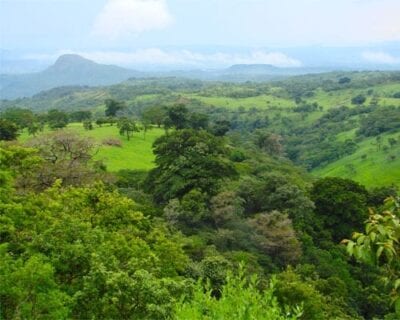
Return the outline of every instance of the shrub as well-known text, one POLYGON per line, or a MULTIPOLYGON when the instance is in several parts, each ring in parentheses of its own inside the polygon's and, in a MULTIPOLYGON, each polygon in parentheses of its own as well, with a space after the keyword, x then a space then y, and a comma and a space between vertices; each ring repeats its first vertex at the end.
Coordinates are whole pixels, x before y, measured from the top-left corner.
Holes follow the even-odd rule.
POLYGON ((122 147, 122 143, 119 139, 113 138, 105 138, 107 139, 103 139, 102 144, 105 145, 109 146, 122 147))

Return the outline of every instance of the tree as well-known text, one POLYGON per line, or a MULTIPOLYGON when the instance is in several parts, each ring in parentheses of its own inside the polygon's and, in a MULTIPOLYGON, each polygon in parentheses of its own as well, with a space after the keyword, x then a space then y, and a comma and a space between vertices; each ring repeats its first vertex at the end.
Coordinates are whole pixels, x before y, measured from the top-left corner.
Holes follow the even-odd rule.
MULTIPOLYGON (((178 234, 171 233, 165 225, 145 217, 135 202, 99 184, 89 188, 62 188, 58 182, 46 191, 33 194, 27 193, 22 197, 13 190, 6 199, 0 198, 1 214, 0 281, 0 319, 173 319, 173 304, 186 290, 188 283, 180 277, 186 269, 189 261, 183 250, 184 239, 178 234)), ((3 161, 0 165, 4 169, 3 161)))
POLYGON ((351 78, 347 77, 343 77, 339 79, 338 83, 341 84, 347 84, 351 82, 351 78))
POLYGON ((238 196, 235 192, 229 191, 218 193, 218 194, 211 199, 211 216, 214 222, 217 227, 223 227, 228 225, 234 222, 243 217, 244 210, 243 206, 244 200, 238 196))
POLYGON ((197 131, 190 129, 176 131, 171 134, 160 137, 154 142, 153 149, 156 156, 156 168, 150 172, 146 184, 147 190, 153 194, 157 203, 165 203, 174 198, 180 199, 192 189, 198 189, 201 193, 205 193, 209 196, 215 195, 219 187, 219 183, 222 179, 232 177, 236 175, 234 167, 226 157, 228 151, 223 140, 212 135, 205 131, 197 131))
POLYGON ((0 140, 7 140, 5 141, 15 140, 18 136, 18 128, 16 124, 8 120, 2 119, 0 119, 0 140))
POLYGON ((31 110, 13 107, 5 110, 1 113, 1 118, 12 122, 17 125, 20 129, 23 129, 27 127, 33 122, 35 122, 37 117, 36 116, 31 110))
POLYGON ((322 178, 314 183, 311 193, 311 198, 315 204, 315 210, 317 217, 321 220, 323 228, 330 232, 334 241, 338 241, 350 235, 353 230, 361 230, 364 221, 367 217, 366 211, 367 211, 368 192, 363 186, 349 179, 333 178, 322 178))
POLYGON ((126 135, 128 142, 132 136, 134 132, 138 132, 140 131, 135 121, 127 118, 121 118, 118 122, 118 126, 120 135, 126 135))
POLYGON ((166 109, 164 106, 155 106, 147 108, 143 111, 142 116, 142 122, 146 122, 147 123, 149 122, 156 125, 160 128, 161 126, 164 122, 167 114, 166 109))
POLYGON ((168 121, 168 125, 180 130, 188 127, 188 121, 189 123, 188 116, 188 110, 185 105, 181 104, 178 104, 168 108, 167 113, 168 121))
POLYGON ((29 146, 36 148, 40 157, 43 159, 43 163, 35 169, 30 170, 30 175, 18 180, 18 185, 27 189, 31 188, 41 190, 50 187, 57 179, 61 179, 64 186, 78 186, 93 183, 94 181, 101 180, 107 177, 97 162, 92 159, 96 151, 96 143, 91 139, 83 137, 74 132, 62 131, 57 132, 39 136, 30 142, 29 146))
POLYGON ((70 117, 71 122, 82 122, 91 120, 92 116, 92 115, 91 111, 84 111, 80 110, 82 111, 76 111, 69 114, 69 119, 70 117))
POLYGON ((42 123, 35 121, 31 123, 30 123, 27 128, 30 135, 36 136, 37 133, 43 131, 44 127, 43 123, 42 123))
POLYGON ((256 146, 257 145, 261 150, 262 150, 273 156, 280 156, 283 154, 282 137, 276 134, 268 132, 264 130, 259 129, 254 132, 256 146))
POLYGON ((215 136, 224 136, 231 128, 231 122, 227 120, 217 120, 213 125, 211 131, 215 136))
POLYGON ((351 103, 357 105, 361 105, 365 103, 366 99, 366 97, 364 95, 360 94, 356 96, 351 99, 351 103))
POLYGON ((117 114, 117 112, 122 110, 126 108, 126 104, 124 102, 120 102, 113 99, 107 99, 105 102, 106 109, 105 110, 105 116, 108 117, 115 117, 117 114))
POLYGON ((205 114, 196 112, 192 112, 189 117, 189 121, 188 119, 189 125, 190 127, 197 130, 201 129, 205 130, 208 128, 209 124, 209 117, 205 114))
POLYGON ((346 244, 348 254, 355 257, 358 261, 380 267, 384 276, 385 283, 388 290, 394 303, 397 318, 400 316, 400 224, 400 199, 391 197, 386 199, 383 208, 379 211, 375 209, 369 209, 369 217, 365 224, 365 232, 354 232, 352 236, 352 240, 343 240, 342 243, 346 244))
POLYGON ((83 122, 83 126, 85 130, 93 130, 93 125, 91 120, 86 120, 83 122))
POLYGON ((231 272, 227 273, 225 284, 220 288, 219 298, 214 296, 210 283, 203 285, 201 279, 196 283, 192 297, 187 297, 179 302, 175 307, 177 320, 183 320, 190 319, 194 320, 213 319, 231 319, 244 320, 251 319, 290 320, 299 319, 302 313, 301 308, 291 305, 291 308, 283 307, 277 301, 275 294, 275 279, 271 280, 268 287, 260 291, 260 281, 256 274, 248 279, 242 267, 241 267, 237 276, 231 272))
POLYGON ((283 265, 294 263, 301 257, 301 245, 297 238, 291 222, 287 215, 283 214, 278 211, 271 211, 273 212, 259 214, 252 218, 248 222, 254 231, 253 239, 262 252, 278 260, 283 265))
POLYGON ((53 109, 48 111, 47 116, 47 122, 50 128, 53 129, 60 129, 66 127, 69 121, 68 114, 62 111, 56 110, 57 109, 53 109))

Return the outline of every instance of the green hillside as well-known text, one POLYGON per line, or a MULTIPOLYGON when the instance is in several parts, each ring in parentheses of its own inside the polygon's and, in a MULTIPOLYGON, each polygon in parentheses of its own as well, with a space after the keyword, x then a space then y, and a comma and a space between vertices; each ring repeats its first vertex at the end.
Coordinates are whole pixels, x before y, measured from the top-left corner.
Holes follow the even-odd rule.
MULTIPOLYGON (((84 129, 81 123, 73 123, 68 126, 67 130, 72 130, 79 133, 84 136, 94 138, 98 144, 98 151, 94 159, 103 161, 106 166, 108 171, 115 172, 124 169, 148 170, 154 167, 154 156, 152 150, 152 145, 155 139, 165 133, 163 129, 153 128, 147 132, 144 139, 143 132, 135 133, 129 141, 124 137, 120 137, 117 126, 109 126, 97 127, 93 130, 88 131, 84 129), (104 141, 111 138, 120 140, 122 147, 104 145, 104 141)), ((26 141, 32 138, 25 132, 20 137, 20 141, 26 141)))
MULTIPOLYGON (((190 111, 207 114, 211 126, 217 121, 225 120, 230 122, 230 134, 239 135, 241 143, 248 143, 256 130, 265 130, 282 136, 282 142, 286 155, 293 163, 306 169, 317 176, 329 176, 350 177, 370 187, 394 183, 399 185, 399 147, 400 143, 398 118, 400 99, 395 97, 400 90, 400 72, 333 72, 331 73, 298 76, 279 81, 264 83, 253 82, 237 83, 210 82, 171 77, 167 78, 132 79, 117 85, 91 88, 87 87, 62 87, 43 92, 29 99, 21 99, 10 101, 1 101, 0 108, 4 110, 11 107, 30 108, 42 114, 51 108, 71 112, 77 110, 91 110, 94 119, 104 116, 104 100, 111 99, 125 102, 126 108, 123 115, 140 119, 146 111, 154 107, 164 109, 177 104, 184 104, 190 111), (376 133, 366 134, 357 134, 362 122, 370 117, 372 119, 366 127, 373 126, 374 121, 379 123, 378 127, 390 122, 392 127, 383 129, 375 127, 376 133), (372 144, 377 138, 382 139, 382 147, 379 151, 372 144), (388 137, 398 142, 388 147, 388 137), (361 96, 361 103, 357 103, 352 100, 361 96), (393 112, 385 118, 389 109, 393 112)), ((124 163, 129 159, 134 162, 136 168, 149 169, 152 162, 151 143, 158 136, 162 134, 162 130, 153 130, 148 133, 148 137, 145 142, 139 134, 135 134, 132 142, 123 141, 123 148, 101 146, 98 157, 103 157, 111 171, 133 166, 124 163), (133 155, 137 160, 131 160, 133 155)), ((109 137, 119 137, 116 129, 112 127, 97 128, 91 132, 84 131, 80 125, 71 125, 82 133, 95 136, 99 140, 109 137)))
POLYGON ((379 150, 376 144, 376 139, 372 138, 366 139, 359 144, 359 149, 354 153, 325 166, 312 171, 313 174, 320 177, 334 176, 352 179, 370 187, 376 187, 394 184, 400 187, 400 144, 390 147, 387 142, 388 137, 399 138, 399 133, 393 134, 383 134, 382 139, 386 142, 379 150))

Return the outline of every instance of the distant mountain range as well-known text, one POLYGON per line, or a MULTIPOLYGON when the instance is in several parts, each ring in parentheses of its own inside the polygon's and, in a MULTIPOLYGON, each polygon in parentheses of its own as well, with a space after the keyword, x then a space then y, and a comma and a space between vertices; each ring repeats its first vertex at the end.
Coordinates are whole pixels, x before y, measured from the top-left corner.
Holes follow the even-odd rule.
POLYGON ((67 54, 59 57, 55 63, 43 71, 34 73, 24 74, 6 74, 0 75, 0 98, 10 100, 25 97, 30 97, 42 91, 64 86, 102 86, 115 84, 131 78, 168 77, 172 76, 205 80, 226 81, 262 81, 275 80, 286 76, 327 71, 327 70, 299 68, 280 68, 269 65, 257 64, 245 65, 247 64, 234 65, 226 69, 203 71, 205 70, 179 71, 151 72, 143 72, 127 69, 112 65, 105 65, 97 63, 75 54, 67 54))
POLYGON ((99 86, 114 84, 125 80, 131 77, 141 76, 140 72, 111 65, 102 65, 77 55, 68 54, 60 56, 54 64, 43 71, 29 74, 0 75, 0 95, 1 99, 12 99, 31 96, 42 91, 62 86, 77 85, 99 86))

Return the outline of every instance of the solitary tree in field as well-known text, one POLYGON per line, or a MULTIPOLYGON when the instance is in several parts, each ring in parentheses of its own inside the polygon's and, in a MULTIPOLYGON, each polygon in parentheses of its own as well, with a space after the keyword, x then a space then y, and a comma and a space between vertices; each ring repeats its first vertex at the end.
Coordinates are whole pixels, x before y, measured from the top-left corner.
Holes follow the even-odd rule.
POLYGON ((138 127, 135 122, 135 121, 125 118, 123 118, 118 122, 118 126, 120 135, 124 136, 125 135, 126 136, 128 141, 129 141, 132 136, 134 132, 138 132, 140 131, 138 127))

